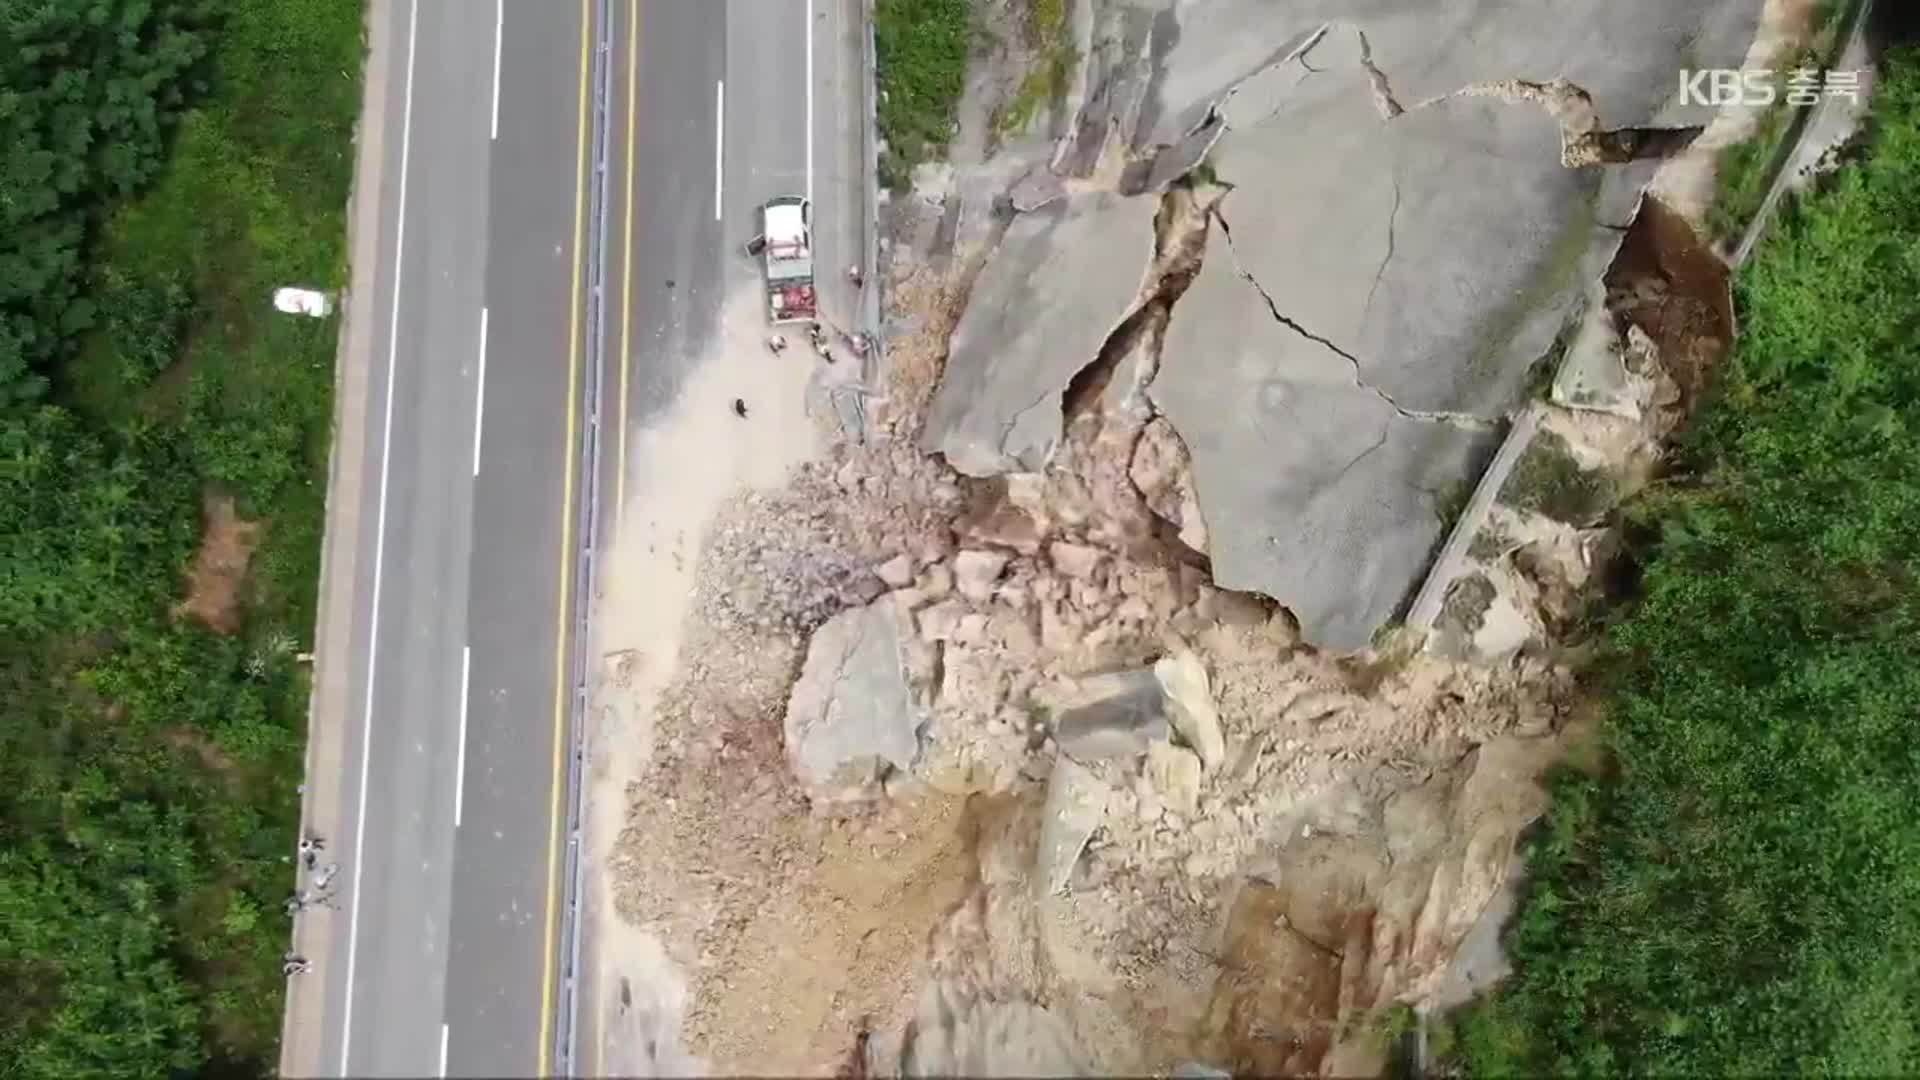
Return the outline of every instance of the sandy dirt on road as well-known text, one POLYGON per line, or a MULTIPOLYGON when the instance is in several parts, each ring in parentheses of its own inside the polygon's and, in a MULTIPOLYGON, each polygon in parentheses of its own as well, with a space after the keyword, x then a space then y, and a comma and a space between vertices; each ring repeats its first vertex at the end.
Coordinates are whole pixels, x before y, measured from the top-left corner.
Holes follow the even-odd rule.
MULTIPOLYGON (((748 292, 733 300, 723 313, 724 334, 715 351, 692 372, 668 413, 639 433, 629 448, 625 497, 594 615, 595 651, 603 659, 595 701, 588 827, 592 867, 606 867, 626 820, 624 790, 652 756, 659 697, 671 682, 694 592, 694 571, 710 527, 728 500, 741 490, 776 488, 823 446, 824 430, 805 407, 813 366, 803 349, 775 357, 764 347, 758 292, 748 292), (748 417, 740 418, 732 408, 736 398, 748 403, 748 417)), ((616 1011, 602 1020, 613 1051, 599 1065, 618 1074, 687 1068, 676 1054, 678 1015, 685 990, 646 924, 611 917, 600 920, 601 952, 614 962, 602 966, 600 1000, 616 1011)), ((616 910, 609 876, 597 873, 591 883, 601 912, 616 910)))

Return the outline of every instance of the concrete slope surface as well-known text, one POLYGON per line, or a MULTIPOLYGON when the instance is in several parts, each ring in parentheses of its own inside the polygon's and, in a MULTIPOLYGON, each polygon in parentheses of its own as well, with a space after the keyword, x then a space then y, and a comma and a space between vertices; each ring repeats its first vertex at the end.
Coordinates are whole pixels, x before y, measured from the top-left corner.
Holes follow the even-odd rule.
MULTIPOLYGON (((1552 3, 1267 3, 1253 0, 1091 0, 1082 13, 1090 63, 1052 168, 1039 164, 1019 190, 1113 188, 1123 193, 1107 216, 1159 205, 1163 185, 1197 166, 1230 190, 1213 209, 1199 283, 1177 302, 1149 393, 1192 449, 1195 485, 1214 540, 1214 570, 1221 584, 1270 595, 1296 612, 1313 644, 1356 649, 1401 609, 1488 444, 1612 257, 1660 158, 1688 144, 1708 115, 1676 101, 1681 68, 1740 66, 1758 23, 1759 0, 1558 0, 1552 3)), ((945 372, 926 443, 969 474, 1039 468, 1059 419, 1048 403, 1101 349, 1093 314, 1128 308, 1113 293, 1150 255, 1131 256, 1088 240, 1088 219, 1054 202, 1015 218, 981 272, 945 372), (1038 282, 1039 252, 1075 252, 1038 282), (970 330, 992 323, 991 348, 970 330)))

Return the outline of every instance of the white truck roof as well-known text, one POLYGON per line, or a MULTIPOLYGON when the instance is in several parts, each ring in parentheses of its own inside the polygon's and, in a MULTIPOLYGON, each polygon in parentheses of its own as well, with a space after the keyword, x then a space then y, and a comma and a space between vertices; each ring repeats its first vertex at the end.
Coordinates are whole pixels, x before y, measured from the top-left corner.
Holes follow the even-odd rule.
POLYGON ((764 207, 764 232, 769 244, 788 244, 805 239, 807 232, 802 202, 772 202, 764 207))

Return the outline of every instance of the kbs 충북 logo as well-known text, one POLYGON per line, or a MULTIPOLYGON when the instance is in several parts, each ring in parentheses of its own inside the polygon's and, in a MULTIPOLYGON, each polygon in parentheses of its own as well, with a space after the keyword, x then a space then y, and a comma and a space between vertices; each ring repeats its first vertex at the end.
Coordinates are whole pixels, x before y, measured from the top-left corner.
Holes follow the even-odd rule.
MULTIPOLYGON (((1782 96, 1780 73, 1766 69, 1682 69, 1679 75, 1681 104, 1686 105, 1738 105, 1761 106, 1771 105, 1782 96)), ((1860 90, 1860 71, 1823 71, 1811 68, 1801 68, 1785 73, 1784 98, 1788 105, 1802 106, 1815 104, 1822 93, 1843 97, 1857 104, 1860 90)))

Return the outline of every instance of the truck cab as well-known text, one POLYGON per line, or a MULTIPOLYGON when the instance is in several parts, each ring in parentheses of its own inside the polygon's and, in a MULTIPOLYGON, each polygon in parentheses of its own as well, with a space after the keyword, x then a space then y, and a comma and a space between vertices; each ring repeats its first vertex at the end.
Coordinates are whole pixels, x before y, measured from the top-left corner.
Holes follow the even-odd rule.
POLYGON ((770 200, 761 207, 761 246, 766 283, 769 321, 776 324, 813 320, 817 313, 810 225, 810 203, 802 196, 782 196, 770 200))

